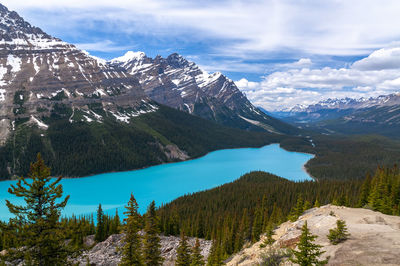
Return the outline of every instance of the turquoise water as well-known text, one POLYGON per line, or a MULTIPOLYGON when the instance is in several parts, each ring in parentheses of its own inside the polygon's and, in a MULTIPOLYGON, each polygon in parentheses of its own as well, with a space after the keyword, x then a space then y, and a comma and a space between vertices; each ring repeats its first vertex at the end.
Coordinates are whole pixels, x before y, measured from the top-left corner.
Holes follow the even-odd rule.
MULTIPOLYGON (((203 157, 189 161, 159 165, 139 170, 102 174, 81 178, 62 179, 64 195, 69 194, 70 199, 64 213, 66 215, 76 214, 76 215, 92 213, 97 209, 98 203, 102 204, 103 209, 109 213, 114 213, 116 208, 121 212, 133 192, 142 213, 151 201, 155 200, 157 205, 169 202, 179 196, 215 187, 234 180, 246 173, 257 170, 266 171, 291 180, 298 181, 312 178, 303 170, 303 165, 314 155, 286 151, 280 148, 277 143, 260 148, 247 148, 223 150, 212 152, 203 157)), ((7 191, 11 183, 16 181, 2 181, 0 185, 0 220, 8 219, 10 215, 5 204, 5 198, 16 204, 18 199, 12 197, 7 191)))

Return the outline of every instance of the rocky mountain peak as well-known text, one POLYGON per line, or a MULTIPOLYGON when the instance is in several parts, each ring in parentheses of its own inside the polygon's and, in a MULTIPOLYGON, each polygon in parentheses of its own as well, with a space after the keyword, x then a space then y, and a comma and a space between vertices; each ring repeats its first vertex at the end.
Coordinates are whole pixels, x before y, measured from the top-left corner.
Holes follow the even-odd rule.
MULTIPOLYGON (((166 58, 167 63, 172 67, 177 68, 182 68, 187 67, 191 65, 191 63, 183 57, 177 53, 174 53, 170 55, 166 58)), ((192 64, 193 66, 193 63, 192 64)))
MULTIPOLYGON (((141 56, 141 60, 129 60, 130 56, 123 56, 123 59, 128 59, 128 61, 119 59, 110 60, 109 64, 113 66, 125 68, 129 73, 138 79, 146 94, 152 99, 160 103, 201 117, 228 125, 247 129, 252 128, 265 129, 276 132, 281 130, 276 130, 266 124, 272 122, 270 117, 261 112, 250 103, 246 96, 242 94, 233 81, 228 78, 221 73, 217 72, 210 74, 202 69, 193 62, 186 59, 177 53, 173 53, 166 58, 159 56, 153 58, 141 56)), ((137 55, 137 53, 132 52, 131 55, 137 55)), ((274 121, 275 125, 280 124, 274 121)))
POLYGON ((39 28, 33 26, 22 18, 14 11, 10 11, 4 6, 0 4, 0 49, 11 50, 39 50, 46 49, 51 50, 53 49, 76 48, 72 45, 61 41, 60 39, 52 37, 44 32, 39 28))
MULTIPOLYGON (((0 145, 4 143, 13 130, 15 121, 25 121, 29 124, 36 124, 39 128, 46 129, 42 118, 50 116, 58 104, 62 104, 74 110, 70 118, 70 123, 79 121, 92 122, 102 122, 102 116, 90 110, 89 106, 97 105, 100 112, 111 115, 121 122, 128 122, 130 118, 157 108, 144 93, 138 81, 127 73, 125 69, 106 65, 103 60, 91 56, 86 52, 78 49, 73 45, 54 38, 26 22, 15 12, 11 12, 5 7, 1 5, 0 33, 0 145), (129 114, 122 113, 127 107, 129 110, 129 114)), ((143 53, 130 53, 126 57, 144 57, 143 53)))
POLYGON ((136 52, 132 51, 127 51, 123 56, 115 58, 109 61, 112 63, 127 63, 133 61, 139 61, 143 59, 146 55, 145 53, 140 51, 136 52))

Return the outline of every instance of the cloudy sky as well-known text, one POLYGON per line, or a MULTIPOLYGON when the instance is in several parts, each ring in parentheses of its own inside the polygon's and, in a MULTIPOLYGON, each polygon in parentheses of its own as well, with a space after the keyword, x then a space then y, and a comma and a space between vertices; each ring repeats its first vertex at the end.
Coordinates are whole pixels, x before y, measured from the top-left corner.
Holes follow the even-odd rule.
POLYGON ((400 0, 250 0, 245 1, 223 0, 204 1, 194 0, 54 0, 4 0, 0 3, 16 11, 32 24, 40 27, 50 34, 72 43, 94 55, 107 59, 119 56, 129 50, 142 51, 151 57, 159 54, 163 56, 176 52, 197 63, 208 72, 221 71, 236 82, 239 87, 253 103, 268 110, 286 108, 298 104, 308 104, 331 97, 368 97, 400 91, 400 0))

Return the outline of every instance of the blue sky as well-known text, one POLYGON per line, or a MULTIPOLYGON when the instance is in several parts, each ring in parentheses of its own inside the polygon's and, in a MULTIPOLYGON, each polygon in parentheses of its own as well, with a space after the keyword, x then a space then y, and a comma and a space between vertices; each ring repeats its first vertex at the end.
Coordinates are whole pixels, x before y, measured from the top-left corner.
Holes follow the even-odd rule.
POLYGON ((254 104, 270 110, 286 108, 299 104, 308 104, 331 97, 369 97, 399 91, 400 81, 400 58, 398 50, 400 38, 400 15, 400 2, 396 0, 259 0, 242 1, 238 0, 207 1, 181 0, 112 0, 56 0, 4 0, 3 4, 16 11, 29 22, 50 34, 72 43, 96 56, 108 59, 120 56, 129 50, 142 51, 152 58, 158 54, 166 56, 176 51, 211 72, 220 71, 232 79, 254 104))

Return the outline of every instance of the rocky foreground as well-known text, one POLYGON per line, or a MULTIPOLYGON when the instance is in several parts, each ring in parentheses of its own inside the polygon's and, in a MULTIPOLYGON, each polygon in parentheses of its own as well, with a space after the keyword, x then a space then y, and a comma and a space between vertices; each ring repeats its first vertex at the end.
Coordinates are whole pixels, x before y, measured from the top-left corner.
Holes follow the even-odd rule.
MULTIPOLYGON (((123 234, 115 234, 110 236, 104 241, 97 244, 89 250, 84 252, 77 258, 73 260, 73 263, 80 265, 87 265, 87 264, 99 266, 117 266, 121 259, 121 253, 119 250, 122 244, 123 234)), ((161 236, 161 253, 165 260, 164 261, 163 265, 168 266, 173 265, 176 258, 177 250, 181 238, 173 236, 161 236)), ((211 241, 199 239, 201 251, 201 254, 206 258, 208 257, 212 243, 211 241)), ((94 237, 92 236, 86 239, 86 245, 90 245, 94 244, 94 237)), ((188 238, 188 243, 192 248, 195 244, 196 238, 188 238)))
MULTIPOLYGON (((263 236, 260 241, 244 249, 227 261, 227 265, 262 265, 263 257, 271 249, 282 250, 295 247, 301 233, 301 228, 306 220, 312 233, 318 236, 316 243, 322 245, 325 252, 321 259, 330 256, 328 265, 400 265, 400 217, 396 216, 385 215, 381 213, 359 208, 349 208, 329 205, 318 208, 314 208, 307 211, 294 222, 289 221, 282 224, 276 229, 273 238, 276 240, 272 247, 260 247, 266 238, 263 236), (348 230, 351 235, 348 240, 337 245, 332 245, 326 237, 330 229, 335 228, 337 219, 345 220, 348 230)), ((287 261, 281 264, 288 265, 292 264, 287 261)))

